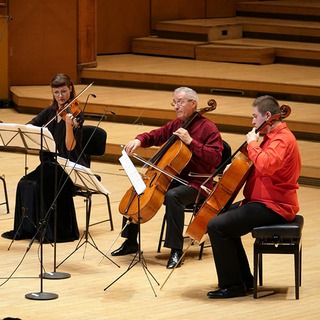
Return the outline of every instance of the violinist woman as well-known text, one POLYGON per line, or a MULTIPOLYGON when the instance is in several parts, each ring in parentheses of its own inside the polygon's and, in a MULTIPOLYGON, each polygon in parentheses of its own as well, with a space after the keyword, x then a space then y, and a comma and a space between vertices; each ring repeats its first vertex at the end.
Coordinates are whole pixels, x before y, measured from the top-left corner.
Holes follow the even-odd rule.
MULTIPOLYGON (((57 222, 57 233, 56 242, 62 242, 73 241, 79 238, 79 233, 73 200, 73 184, 61 167, 55 165, 55 154, 44 152, 42 163, 32 172, 28 174, 20 180, 17 187, 15 213, 14 226, 14 230, 2 234, 2 237, 12 239, 21 239, 32 238, 38 230, 40 218, 40 204, 41 166, 43 169, 43 200, 44 208, 43 212, 45 225, 44 226, 45 232, 44 241, 50 242, 54 242, 54 210, 55 188, 55 168, 57 168, 57 192, 59 195, 56 202, 57 222)), ((82 126, 84 118, 81 111, 77 106, 77 111, 71 104, 71 110, 58 114, 75 96, 75 91, 74 86, 69 76, 59 73, 52 78, 51 85, 53 100, 51 106, 47 107, 27 124, 41 127, 46 125, 55 140, 58 155, 62 157, 86 166, 87 164, 85 159, 81 152, 82 126)))
POLYGON ((253 103, 253 122, 254 127, 247 135, 247 146, 248 156, 253 165, 246 182, 244 190, 244 200, 231 206, 229 210, 211 219, 206 227, 211 242, 218 280, 219 289, 208 292, 208 297, 214 299, 228 298, 244 296, 253 289, 253 280, 246 254, 240 238, 256 227, 274 224, 278 224, 293 220, 299 209, 299 205, 297 196, 298 182, 301 166, 300 155, 296 139, 285 123, 278 120, 260 130, 264 135, 262 142, 258 144, 259 134, 255 131, 262 124, 271 117, 280 113, 278 101, 270 96, 260 96, 253 103))
MULTIPOLYGON (((181 263, 177 264, 182 255, 183 241, 184 213, 185 207, 195 202, 199 189, 204 180, 197 177, 190 177, 188 172, 207 173, 212 173, 215 167, 220 164, 223 146, 221 137, 216 125, 206 118, 202 116, 197 117, 186 129, 182 128, 182 124, 196 111, 198 103, 198 97, 195 91, 186 87, 180 87, 174 91, 172 105, 177 115, 176 119, 170 121, 160 128, 147 133, 140 134, 125 146, 125 151, 130 155, 139 147, 161 146, 174 134, 188 147, 192 154, 191 159, 178 177, 188 181, 189 185, 183 185, 176 182, 172 182, 165 196, 164 203, 165 205, 167 224, 164 246, 171 249, 171 254, 167 266, 168 269, 179 267, 181 263)), ((119 248, 111 253, 114 256, 124 255, 137 252, 138 248, 137 239, 137 235, 138 229, 137 224, 130 223, 122 233, 122 237, 128 238, 119 248)), ((207 187, 212 188, 212 184, 210 181, 207 187)), ((126 223, 126 217, 123 220, 123 227, 126 223)))

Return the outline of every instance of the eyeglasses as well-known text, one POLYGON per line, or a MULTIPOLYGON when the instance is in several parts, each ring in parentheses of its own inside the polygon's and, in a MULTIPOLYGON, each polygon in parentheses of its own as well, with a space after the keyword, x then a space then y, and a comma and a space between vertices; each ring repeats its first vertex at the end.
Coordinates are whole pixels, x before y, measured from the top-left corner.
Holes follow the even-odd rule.
POLYGON ((65 96, 68 92, 68 90, 63 90, 61 91, 53 91, 53 95, 55 96, 59 96, 60 95, 65 96))
POLYGON ((174 99, 171 103, 171 107, 172 105, 173 107, 177 105, 179 107, 183 106, 184 105, 188 102, 190 102, 194 100, 192 99, 187 99, 189 100, 184 100, 174 101, 174 99))

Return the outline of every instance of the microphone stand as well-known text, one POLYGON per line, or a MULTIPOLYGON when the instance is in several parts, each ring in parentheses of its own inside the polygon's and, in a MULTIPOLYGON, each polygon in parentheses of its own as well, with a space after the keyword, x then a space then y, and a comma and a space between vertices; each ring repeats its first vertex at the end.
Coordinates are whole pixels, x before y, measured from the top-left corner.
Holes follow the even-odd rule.
POLYGON ((7 27, 10 20, 13 20, 12 16, 9 15, 9 17, 8 15, 5 23, 0 37, 0 42, 2 42, 3 37, 7 27))
MULTIPOLYGON (((47 272, 43 273, 43 278, 48 279, 66 279, 71 277, 71 274, 63 272, 57 272, 56 260, 57 244, 57 196, 58 192, 57 187, 58 178, 57 171, 58 170, 57 163, 57 157, 58 153, 57 150, 57 146, 56 144, 55 153, 55 167, 54 194, 54 201, 52 206, 54 207, 54 229, 53 231, 54 241, 53 245, 54 255, 53 272, 47 272)), ((56 123, 58 119, 58 115, 56 115, 56 123)))
MULTIPOLYGON (((68 273, 62 272, 57 272, 58 265, 57 264, 57 249, 56 251, 57 245, 57 193, 58 195, 57 188, 57 149, 56 147, 55 154, 55 192, 54 205, 53 203, 54 209, 54 261, 53 272, 47 272, 43 274, 43 278, 48 279, 66 279, 71 277, 72 276, 68 273)), ((86 107, 88 102, 89 97, 92 96, 96 99, 96 95, 92 94, 88 94, 84 107, 82 112, 84 113, 86 107)), ((56 116, 56 120, 57 122, 58 113, 56 116)))

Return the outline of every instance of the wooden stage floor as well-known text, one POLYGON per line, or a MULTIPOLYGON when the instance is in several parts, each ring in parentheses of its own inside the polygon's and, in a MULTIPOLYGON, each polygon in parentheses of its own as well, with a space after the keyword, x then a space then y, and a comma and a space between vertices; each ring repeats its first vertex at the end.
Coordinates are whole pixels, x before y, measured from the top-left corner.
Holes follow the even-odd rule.
MULTIPOLYGON (((299 191, 301 213, 305 219, 303 234, 302 283, 299 301, 294 298, 294 264, 292 255, 269 255, 264 258, 264 287, 260 290, 259 299, 255 300, 251 296, 221 301, 207 299, 207 292, 216 288, 217 280, 210 247, 205 249, 202 262, 198 260, 199 247, 195 245, 188 250, 183 266, 175 271, 161 290, 160 288, 170 272, 165 267, 169 253, 169 249, 163 248, 161 253, 156 253, 160 228, 163 215, 163 207, 149 223, 142 224, 142 249, 149 270, 160 285, 156 284, 151 278, 151 285, 139 263, 104 292, 104 289, 126 271, 134 255, 120 257, 109 257, 121 267, 119 268, 103 256, 90 245, 83 246, 60 266, 57 271, 69 273, 72 278, 61 280, 43 280, 43 292, 58 293, 56 300, 40 301, 26 299, 25 294, 39 292, 41 283, 38 277, 40 271, 39 254, 39 243, 35 242, 27 253, 28 240, 15 241, 9 251, 9 240, 0 237, 0 294, 0 317, 18 317, 23 320, 90 319, 94 320, 145 319, 206 319, 210 317, 217 319, 250 319, 258 316, 260 320, 281 319, 317 319, 320 315, 319 301, 320 297, 319 291, 320 275, 318 271, 320 262, 318 237, 320 220, 319 214, 320 198, 319 189, 302 185, 299 191)), ((90 228, 90 232, 99 249, 105 252, 116 248, 123 242, 118 237, 122 218, 118 211, 119 202, 129 186, 129 182, 118 164, 92 162, 92 171, 101 175, 104 186, 111 192, 110 196, 115 228, 112 232, 108 223, 99 224, 90 228)), ((13 225, 16 184, 24 173, 25 157, 20 153, 0 152, 1 174, 5 172, 10 204, 10 213, 6 215, 4 206, 0 206, 0 233, 11 230, 13 225)), ((91 223, 103 220, 107 213, 105 199, 101 196, 93 196, 91 223)), ((76 242, 57 244, 57 264, 69 255, 78 244, 76 242)), ((82 198, 76 197, 75 202, 79 227, 81 235, 85 225, 85 205, 82 198)), ((44 244, 44 268, 46 272, 53 272, 53 249, 50 244, 44 244)), ((250 234, 242 238, 251 264, 253 241, 250 234)), ((38 165, 38 156, 29 155, 27 161, 30 172, 38 165)), ((0 199, 3 195, 1 188, 0 199)))

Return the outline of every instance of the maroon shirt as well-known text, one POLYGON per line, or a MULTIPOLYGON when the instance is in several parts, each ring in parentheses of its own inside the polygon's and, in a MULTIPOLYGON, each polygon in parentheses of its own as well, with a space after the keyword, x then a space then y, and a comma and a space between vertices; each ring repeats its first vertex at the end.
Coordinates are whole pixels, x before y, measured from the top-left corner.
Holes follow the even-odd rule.
MULTIPOLYGON (((179 177, 189 182, 189 185, 198 190, 206 179, 206 178, 189 177, 189 172, 202 173, 209 174, 213 173, 215 168, 220 164, 223 147, 222 139, 216 125, 206 118, 201 116, 199 116, 186 128, 193 140, 188 147, 192 153, 191 159, 180 174, 179 177)), ((139 134, 136 138, 141 141, 141 147, 161 146, 172 136, 174 132, 182 126, 183 121, 179 119, 174 119, 158 129, 153 130, 148 133, 139 134)), ((212 190, 213 185, 211 180, 205 185, 212 190)))

